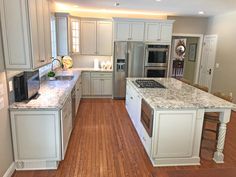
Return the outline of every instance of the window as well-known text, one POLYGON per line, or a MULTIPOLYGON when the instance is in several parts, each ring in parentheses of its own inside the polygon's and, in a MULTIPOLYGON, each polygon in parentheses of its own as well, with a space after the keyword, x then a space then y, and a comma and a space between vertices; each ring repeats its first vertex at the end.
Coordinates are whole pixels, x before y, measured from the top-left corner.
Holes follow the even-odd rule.
POLYGON ((72 37, 72 52, 74 53, 78 53, 80 52, 80 48, 79 35, 79 30, 80 32, 79 25, 79 20, 77 19, 71 19, 71 23, 72 37))

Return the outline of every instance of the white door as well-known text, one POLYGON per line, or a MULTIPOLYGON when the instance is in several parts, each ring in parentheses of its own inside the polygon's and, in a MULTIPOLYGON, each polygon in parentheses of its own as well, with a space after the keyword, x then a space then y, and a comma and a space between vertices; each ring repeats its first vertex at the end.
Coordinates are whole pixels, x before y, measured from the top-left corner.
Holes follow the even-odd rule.
POLYGON ((96 95, 94 96, 99 95, 101 95, 102 91, 101 90, 101 79, 99 78, 91 78, 91 95, 96 95))
POLYGON ((171 42, 172 34, 172 24, 161 24, 161 31, 160 36, 161 42, 171 42))
POLYGON ((217 42, 217 35, 206 35, 204 38, 204 42, 202 56, 200 71, 199 84, 202 85, 206 86, 210 89, 208 90, 211 91, 211 87, 213 75, 214 69, 216 52, 217 42))
POLYGON ((112 95, 112 79, 110 78, 106 78, 102 79, 102 95, 112 95))

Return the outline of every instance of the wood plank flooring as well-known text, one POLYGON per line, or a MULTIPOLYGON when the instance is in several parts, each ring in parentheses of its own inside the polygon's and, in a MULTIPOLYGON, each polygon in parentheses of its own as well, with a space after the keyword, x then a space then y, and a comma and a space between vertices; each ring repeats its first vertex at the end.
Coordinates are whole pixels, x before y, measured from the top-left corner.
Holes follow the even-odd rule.
MULTIPOLYGON (((198 174, 203 174, 203 177, 213 177, 215 173, 219 176, 221 173, 223 177, 228 177, 223 174, 226 174, 230 177, 236 172, 236 113, 232 113, 231 121, 228 125, 228 129, 225 148, 225 164, 216 164, 212 159, 212 155, 213 151, 202 149, 202 155, 201 166, 175 167, 162 167, 154 168, 146 154, 126 111, 124 101, 122 100, 100 99, 83 99, 79 108, 74 130, 73 130, 65 160, 60 163, 58 170, 36 171, 18 171, 14 173, 13 177, 186 177, 194 177, 198 174)), ((210 148, 212 144, 204 141, 203 145, 210 148)))

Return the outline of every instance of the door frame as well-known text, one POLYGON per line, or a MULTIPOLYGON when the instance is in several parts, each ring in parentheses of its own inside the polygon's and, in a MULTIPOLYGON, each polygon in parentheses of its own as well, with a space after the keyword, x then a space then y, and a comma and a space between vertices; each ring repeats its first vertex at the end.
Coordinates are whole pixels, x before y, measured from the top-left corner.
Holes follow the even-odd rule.
MULTIPOLYGON (((204 45, 205 37, 212 37, 216 39, 216 47, 214 53, 215 51, 214 56, 214 62, 213 60, 214 64, 212 70, 211 82, 209 88, 209 92, 211 92, 212 88, 212 84, 214 73, 216 61, 216 55, 218 43, 218 35, 216 34, 211 34, 207 35, 204 35, 203 39, 203 43, 204 45)), ((199 71, 200 72, 201 68, 202 59, 203 51, 203 47, 204 47, 202 44, 202 50, 201 59, 199 71)), ((200 78, 200 73, 199 74, 199 80, 200 78)), ((200 80, 197 81, 200 82, 200 80)))
MULTIPOLYGON (((203 34, 196 34, 180 33, 174 33, 173 32, 172 37, 195 37, 199 38, 198 43, 197 50, 196 63, 194 77, 194 83, 197 84, 199 80, 199 76, 200 68, 202 53, 203 42, 204 36, 203 34)), ((169 67, 171 70, 170 66, 169 67)))

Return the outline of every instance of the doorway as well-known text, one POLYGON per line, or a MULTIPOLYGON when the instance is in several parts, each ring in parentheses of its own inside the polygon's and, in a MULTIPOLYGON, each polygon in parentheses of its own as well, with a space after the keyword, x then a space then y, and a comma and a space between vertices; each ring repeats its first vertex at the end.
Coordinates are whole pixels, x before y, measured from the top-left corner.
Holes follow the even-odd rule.
POLYGON ((198 83, 199 75, 199 71, 201 56, 203 39, 203 35, 187 34, 173 34, 172 39, 172 44, 170 56, 171 59, 169 69, 170 67, 169 73, 170 77, 173 77, 178 79, 183 78, 193 84, 194 83, 198 83), (181 46, 184 51, 183 51, 179 53, 178 49, 182 49, 178 46, 181 46))
POLYGON ((215 61, 216 52, 217 42, 217 35, 207 35, 205 36, 204 37, 204 42, 203 47, 201 64, 200 69, 199 84, 206 86, 210 89, 208 90, 211 91, 212 80, 213 76, 215 61))

